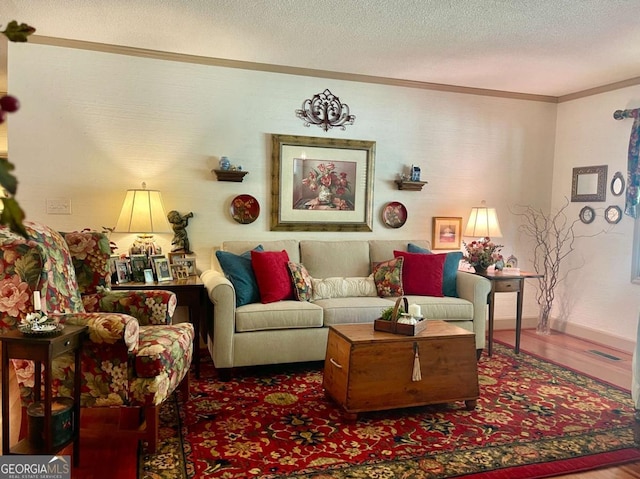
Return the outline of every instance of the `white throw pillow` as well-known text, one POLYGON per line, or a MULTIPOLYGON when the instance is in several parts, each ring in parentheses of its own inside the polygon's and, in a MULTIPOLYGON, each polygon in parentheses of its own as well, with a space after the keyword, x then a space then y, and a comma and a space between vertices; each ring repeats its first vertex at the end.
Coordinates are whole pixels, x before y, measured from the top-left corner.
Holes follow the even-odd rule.
POLYGON ((313 290, 313 295, 312 300, 348 297, 360 297, 369 296, 373 297, 377 296, 377 292, 374 280, 372 275, 365 277, 354 277, 348 278, 336 277, 320 279, 312 278, 313 290))

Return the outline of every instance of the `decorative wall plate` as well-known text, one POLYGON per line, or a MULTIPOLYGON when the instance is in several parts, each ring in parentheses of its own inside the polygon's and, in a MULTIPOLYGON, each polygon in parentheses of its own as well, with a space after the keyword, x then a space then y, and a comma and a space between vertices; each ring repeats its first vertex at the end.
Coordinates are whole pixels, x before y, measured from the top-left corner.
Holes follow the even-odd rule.
POLYGON ((260 206, 257 200, 253 196, 244 194, 235 197, 232 201, 230 207, 230 214, 235 221, 242 224, 249 224, 253 222, 258 218, 260 211, 260 206))
POLYGON ((595 217, 595 213, 594 209, 588 206, 584 206, 581 210, 579 214, 579 218, 583 223, 588 224, 594 221, 595 217))
POLYGON ((398 202, 389 202, 384 208, 382 214, 382 218, 384 223, 389 227, 394 228, 398 228, 402 227, 405 223, 408 215, 405 207, 402 203, 398 202))
POLYGON ((605 218, 608 223, 613 224, 617 224, 621 220, 622 216, 622 210, 617 206, 613 205, 608 207, 605 211, 605 218))

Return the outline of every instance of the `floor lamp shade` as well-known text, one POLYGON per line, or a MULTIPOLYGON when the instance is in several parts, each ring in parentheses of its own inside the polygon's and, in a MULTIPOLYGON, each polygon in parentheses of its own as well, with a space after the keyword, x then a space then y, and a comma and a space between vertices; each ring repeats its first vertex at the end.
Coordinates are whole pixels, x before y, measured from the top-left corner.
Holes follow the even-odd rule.
POLYGON ((483 237, 502 237, 502 236, 495 208, 488 208, 483 200, 481 206, 472 208, 466 228, 464 232, 464 236, 474 237, 478 238, 483 237))
POLYGON ((139 233, 167 233, 172 231, 171 227, 168 222, 165 210, 163 204, 161 194, 158 190, 146 190, 143 182, 143 189, 136 189, 128 190, 114 231, 116 232, 139 233))

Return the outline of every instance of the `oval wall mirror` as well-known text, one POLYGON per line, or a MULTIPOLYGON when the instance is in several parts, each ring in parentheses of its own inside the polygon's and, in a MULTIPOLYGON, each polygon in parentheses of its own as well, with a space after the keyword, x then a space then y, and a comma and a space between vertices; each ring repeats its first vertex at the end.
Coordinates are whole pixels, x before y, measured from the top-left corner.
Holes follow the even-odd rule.
POLYGON ((625 186, 625 181, 622 173, 619 171, 615 173, 612 179, 610 187, 611 193, 615 196, 620 196, 624 192, 625 186))

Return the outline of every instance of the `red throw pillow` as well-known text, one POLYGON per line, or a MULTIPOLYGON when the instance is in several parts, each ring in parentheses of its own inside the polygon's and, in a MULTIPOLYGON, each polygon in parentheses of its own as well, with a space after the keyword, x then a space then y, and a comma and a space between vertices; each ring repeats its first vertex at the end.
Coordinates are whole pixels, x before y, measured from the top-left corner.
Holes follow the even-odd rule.
POLYGON ((269 251, 259 252, 251 250, 251 259, 252 265, 260 293, 261 302, 265 304, 282 300, 293 299, 293 290, 291 278, 289 274, 288 265, 289 260, 287 252, 283 250, 279 252, 275 251, 269 251))
POLYGON ((442 297, 443 272, 446 255, 411 253, 400 251, 394 251, 394 257, 403 257, 404 261, 402 279, 404 294, 409 295, 416 295, 442 297))

